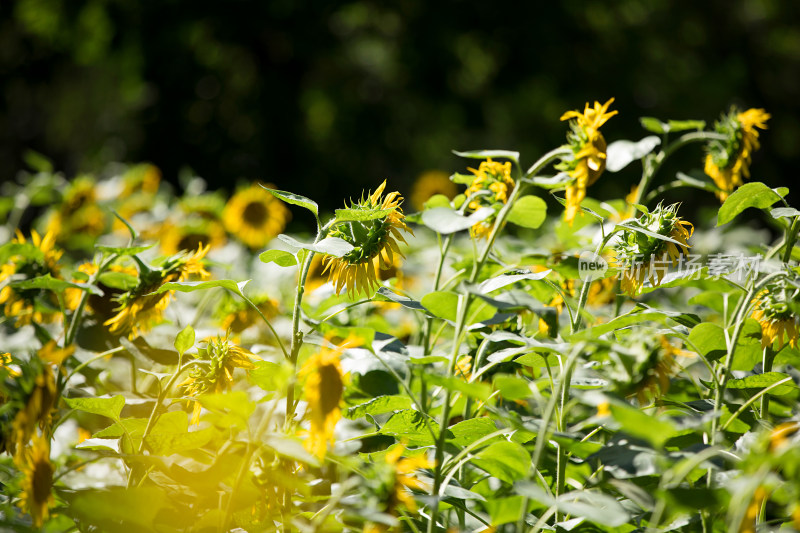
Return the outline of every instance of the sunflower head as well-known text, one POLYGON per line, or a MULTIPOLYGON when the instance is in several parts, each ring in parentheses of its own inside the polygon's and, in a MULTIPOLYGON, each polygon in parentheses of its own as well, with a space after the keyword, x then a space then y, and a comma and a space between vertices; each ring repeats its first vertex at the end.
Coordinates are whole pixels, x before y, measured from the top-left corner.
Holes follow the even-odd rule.
POLYGON ((125 334, 132 338, 149 330, 152 323, 160 320, 164 311, 168 305, 174 291, 155 293, 165 283, 176 281, 184 281, 195 275, 202 279, 210 277, 203 264, 203 260, 211 246, 200 247, 193 253, 180 253, 167 258, 159 268, 153 268, 139 261, 139 280, 136 286, 116 297, 118 304, 115 315, 104 322, 112 333, 125 334))
POLYGON ((435 170, 431 170, 423 173, 418 177, 412 186, 410 197, 411 204, 414 209, 420 210, 424 209, 425 203, 432 196, 437 195, 443 195, 452 200, 458 192, 455 184, 445 172, 435 170))
POLYGON ((345 287, 351 298, 358 293, 367 293, 379 284, 379 271, 395 268, 395 255, 403 256, 396 241, 406 242, 402 232, 414 233, 406 224, 404 215, 400 206, 403 200, 397 191, 382 196, 386 184, 385 180, 374 193, 348 206, 353 210, 380 213, 379 217, 366 220, 342 222, 334 226, 328 235, 342 239, 352 245, 353 249, 341 257, 327 256, 323 258, 324 272, 328 272, 328 280, 333 282, 338 295, 345 287))
POLYGON ((360 340, 351 336, 344 340, 341 344, 331 347, 323 346, 303 364, 298 375, 300 379, 304 381, 304 396, 308 404, 307 417, 310 421, 310 425, 304 445, 309 452, 321 459, 326 455, 329 445, 333 445, 335 426, 341 416, 340 406, 344 390, 345 380, 341 363, 341 356, 345 349, 354 347, 360 344, 360 340))
POLYGON ((56 242, 63 246, 74 248, 89 249, 93 246, 95 239, 105 231, 107 219, 106 212, 98 205, 96 190, 97 185, 95 179, 89 176, 80 176, 71 182, 64 195, 63 200, 59 207, 51 213, 47 226, 47 233, 53 233, 56 237, 56 242))
POLYGON ((783 348, 787 338, 791 347, 797 348, 798 340, 798 328, 795 315, 790 304, 800 296, 797 289, 791 289, 782 282, 770 285, 758 293, 753 301, 755 307, 751 317, 758 321, 762 329, 762 348, 772 347, 777 340, 779 350, 783 348))
POLYGON ((604 105, 596 101, 591 108, 587 102, 583 113, 575 110, 567 112, 562 115, 561 120, 570 120, 570 130, 567 135, 568 146, 572 153, 563 158, 556 168, 567 173, 571 179, 566 188, 566 206, 565 219, 571 226, 575 217, 580 211, 580 204, 586 195, 586 188, 594 183, 600 176, 605 169, 606 151, 606 142, 599 129, 608 119, 615 115, 618 111, 607 111, 614 99, 610 98, 604 105))
MULTIPOLYGON (((252 185, 239 191, 232 196, 226 205, 223 212, 223 222, 228 232, 252 249, 257 249, 265 246, 269 241, 282 232, 291 217, 291 213, 282 202, 275 198, 270 192, 258 185, 252 185)), ((266 187, 275 188, 271 183, 266 187)))
MULTIPOLYGON (((511 162, 500 163, 488 157, 486 161, 481 162, 478 169, 471 168, 467 169, 473 173, 474 177, 464 194, 469 202, 468 208, 474 212, 482 207, 491 207, 498 211, 508 200, 509 195, 516 184, 511 176, 511 162)), ((472 236, 478 238, 488 238, 495 221, 495 214, 474 225, 470 228, 472 236)))
POLYGON ((409 511, 414 512, 418 509, 410 489, 418 490, 423 488, 422 482, 417 477, 418 471, 435 467, 435 462, 428 459, 424 452, 403 457, 406 451, 404 444, 399 444, 389 451, 384 457, 390 473, 391 488, 387 512, 394 514, 398 506, 402 504, 409 511))
MULTIPOLYGON (((233 373, 235 368, 242 368, 248 370, 255 368, 253 360, 257 357, 247 350, 229 342, 227 333, 226 336, 206 339, 198 348, 198 356, 197 363, 192 369, 190 375, 181 385, 185 387, 186 395, 195 398, 208 393, 220 393, 230 389, 233 382, 233 373)), ((201 405, 195 400, 192 421, 193 425, 199 422, 201 405)))
POLYGON ((714 128, 715 132, 723 136, 723 140, 711 140, 706 147, 705 172, 720 190, 716 193, 721 202, 725 200, 735 189, 743 184, 743 178, 749 178, 749 168, 753 154, 760 146, 758 129, 766 129, 766 122, 770 119, 770 115, 763 109, 749 109, 741 113, 734 107, 716 122, 714 128))
MULTIPOLYGON (((228 297, 223 300, 214 313, 221 320, 221 328, 226 331, 237 334, 256 324, 261 323, 262 318, 256 310, 246 302, 239 299, 235 299, 228 297)), ((267 319, 271 318, 277 315, 279 311, 279 302, 265 295, 250 296, 251 301, 267 319)))
POLYGON ((50 444, 47 438, 37 435, 30 445, 26 445, 17 458, 18 465, 23 473, 22 490, 20 497, 20 507, 29 513, 32 518, 35 527, 41 527, 49 512, 49 508, 53 502, 52 492, 54 468, 50 460, 50 444))
POLYGON ((17 254, 12 255, 4 265, 0 266, 0 303, 4 308, 4 316, 14 318, 17 327, 35 322, 40 324, 56 321, 60 315, 59 304, 53 292, 42 289, 26 289, 18 288, 13 285, 13 281, 22 281, 46 275, 59 279, 61 266, 57 263, 64 252, 55 248, 55 233, 48 233, 42 238, 34 229, 31 233, 31 243, 17 230, 17 235, 9 245, 20 246, 25 250, 17 254))
POLYGON ((194 217, 185 221, 176 223, 165 223, 160 230, 160 246, 163 253, 168 254, 176 254, 183 251, 195 250, 205 245, 209 245, 210 249, 215 249, 225 244, 226 240, 225 230, 219 222, 198 217, 194 217))
POLYGON ((687 254, 689 247, 688 240, 693 232, 693 225, 677 216, 678 204, 674 204, 664 208, 660 203, 653 211, 645 213, 639 218, 629 223, 642 229, 672 239, 669 241, 631 229, 624 229, 614 247, 617 263, 625 268, 621 274, 621 290, 631 296, 637 294, 644 282, 649 279, 653 286, 660 284, 668 266, 676 264, 682 254, 687 254))

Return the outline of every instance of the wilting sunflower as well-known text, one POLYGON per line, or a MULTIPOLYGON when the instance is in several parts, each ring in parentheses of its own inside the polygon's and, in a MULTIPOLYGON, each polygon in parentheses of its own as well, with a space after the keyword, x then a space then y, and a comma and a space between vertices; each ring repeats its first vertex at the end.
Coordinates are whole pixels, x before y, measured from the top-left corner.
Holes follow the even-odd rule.
POLYGON ((720 190, 717 194, 720 201, 724 201, 735 189, 743 184, 743 178, 749 178, 749 171, 752 155, 759 147, 759 131, 755 128, 766 129, 766 123, 770 116, 764 109, 750 109, 740 113, 736 108, 732 108, 729 113, 715 123, 715 132, 726 137, 722 140, 711 140, 708 145, 704 171, 714 182, 720 190))
POLYGON ((458 192, 457 187, 445 172, 434 170, 423 172, 417 179, 412 186, 411 193, 409 198, 414 209, 422 210, 426 201, 436 194, 443 195, 449 199, 453 199, 458 192))
MULTIPOLYGON (((185 387, 186 395, 196 399, 202 394, 219 393, 229 390, 233 382, 233 373, 235 368, 242 368, 248 370, 256 368, 252 361, 256 356, 247 350, 229 342, 227 333, 226 336, 207 339, 204 344, 198 347, 197 365, 192 368, 190 375, 181 385, 185 387)), ((199 402, 195 401, 193 410, 192 423, 197 424, 200 418, 201 406, 199 402)))
POLYGON ((176 281, 184 281, 194 274, 203 279, 210 277, 210 273, 205 270, 202 261, 211 246, 207 245, 197 249, 194 253, 188 254, 180 253, 169 258, 158 268, 152 268, 140 263, 139 282, 134 288, 119 295, 116 299, 119 304, 116 309, 117 314, 103 323, 110 327, 108 331, 118 334, 125 334, 132 338, 149 330, 151 324, 160 320, 175 291, 167 291, 157 294, 152 294, 165 283, 176 281))
POLYGON ((159 234, 161 251, 165 254, 172 255, 184 251, 195 250, 201 246, 208 245, 210 249, 215 249, 224 245, 226 241, 225 229, 219 222, 198 217, 178 223, 167 222, 161 227, 159 234))
MULTIPOLYGON (((40 323, 55 322, 60 316, 59 304, 53 292, 40 289, 22 289, 14 287, 11 283, 46 275, 60 279, 60 266, 58 262, 64 252, 55 248, 55 234, 47 233, 43 238, 33 229, 31 235, 32 244, 26 252, 11 256, 6 264, 0 266, 0 285, 4 285, 0 291, 0 305, 4 305, 4 316, 14 318, 17 327, 35 322, 40 323)), ((17 235, 10 244, 25 245, 29 244, 23 235, 17 229, 17 235)))
POLYGON ((629 223, 643 229, 670 238, 676 243, 627 229, 623 231, 618 242, 614 246, 617 263, 622 269, 621 275, 621 291, 630 296, 637 294, 646 280, 650 280, 653 286, 659 285, 668 267, 677 264, 682 254, 687 254, 689 246, 688 241, 693 232, 693 225, 677 216, 678 203, 664 208, 660 203, 656 209, 629 223))
POLYGON ((304 396, 308 404, 307 416, 310 422, 310 427, 304 445, 309 452, 321 459, 325 456, 329 445, 333 445, 335 427, 341 416, 340 406, 343 394, 345 382, 340 359, 344 349, 355 346, 359 341, 349 336, 342 344, 333 348, 322 346, 319 351, 308 359, 300 369, 299 378, 304 381, 304 396))
POLYGON ((53 501, 52 492, 54 468, 50 461, 50 449, 49 440, 42 436, 36 435, 30 445, 21 450, 17 459, 18 465, 23 474, 22 485, 22 491, 20 497, 20 507, 28 512, 32 518, 35 527, 41 527, 49 512, 49 508, 53 501))
POLYGON ((608 119, 615 115, 617 111, 608 112, 608 108, 615 99, 611 98, 604 104, 595 101, 593 108, 587 102, 583 113, 575 110, 569 111, 562 115, 561 120, 570 120, 570 130, 567 135, 568 146, 573 153, 567 157, 563 158, 556 168, 565 172, 572 178, 566 189, 566 206, 565 219, 571 226, 575 217, 580 211, 580 205, 586 194, 586 188, 594 183, 604 171, 606 158, 606 142, 599 129, 608 119))
POLYGON ((797 348, 798 342, 798 328, 795 317, 788 305, 792 298, 798 298, 797 291, 791 291, 786 287, 779 284, 774 284, 759 292, 754 299, 755 308, 751 316, 758 321, 762 329, 762 339, 761 343, 763 348, 772 347, 774 343, 778 341, 778 350, 782 349, 786 343, 787 336, 790 347, 797 348))
POLYGON ((350 209, 364 211, 387 211, 386 214, 371 220, 345 222, 336 226, 329 232, 329 236, 341 238, 355 247, 342 257, 326 256, 323 260, 324 268, 323 273, 328 272, 328 280, 334 282, 337 295, 345 288, 352 298, 358 293, 367 293, 379 284, 379 271, 393 268, 395 254, 402 256, 396 240, 406 243, 401 231, 414 234, 405 222, 403 212, 400 206, 403 200, 398 192, 392 192, 382 198, 386 180, 369 196, 351 204, 350 209))
MULTIPOLYGON (((509 194, 516 184, 511 176, 511 162, 499 163, 488 157, 486 161, 481 162, 478 169, 468 168, 475 176, 468 187, 464 194, 469 201, 468 209, 475 211, 482 207, 493 207, 497 213, 503 204, 507 203, 509 194)), ((470 228, 471 235, 476 238, 488 238, 495 221, 496 215, 492 215, 482 221, 477 223, 470 228)))
MULTIPOLYGON (((282 232, 291 216, 290 212, 283 203, 259 185, 254 185, 239 191, 230 198, 223 212, 223 223, 228 232, 252 249, 257 249, 265 246, 269 241, 282 232)), ((271 188, 275 187, 271 184, 267 184, 271 188)))

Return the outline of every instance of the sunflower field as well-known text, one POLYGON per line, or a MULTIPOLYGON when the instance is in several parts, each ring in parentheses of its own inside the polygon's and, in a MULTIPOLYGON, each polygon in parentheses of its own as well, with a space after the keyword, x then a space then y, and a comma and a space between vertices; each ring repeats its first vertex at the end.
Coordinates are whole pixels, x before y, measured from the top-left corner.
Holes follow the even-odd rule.
POLYGON ((332 213, 323 213, 308 191, 290 191, 290 182, 252 181, 229 195, 208 190, 202 178, 185 179, 181 192, 169 188, 153 165, 112 166, 97 174, 66 178, 36 153, 0 199, 0 483, 0 529, 12 531, 81 532, 380 531, 443 532, 635 531, 740 532, 800 530, 800 440, 798 318, 800 311, 800 212, 787 203, 788 190, 748 179, 770 116, 764 109, 730 110, 714 122, 641 118, 642 138, 607 142, 600 128, 615 117, 613 99, 562 114, 566 141, 542 156, 499 150, 462 151, 463 167, 422 174, 409 203, 383 179, 332 213), (626 198, 604 198, 602 182, 618 178, 639 182, 626 198), (675 152, 694 154, 696 167, 668 174, 661 168, 675 152), (703 206, 690 212, 675 200, 690 197, 703 206), (292 217, 306 232, 283 233, 292 217))

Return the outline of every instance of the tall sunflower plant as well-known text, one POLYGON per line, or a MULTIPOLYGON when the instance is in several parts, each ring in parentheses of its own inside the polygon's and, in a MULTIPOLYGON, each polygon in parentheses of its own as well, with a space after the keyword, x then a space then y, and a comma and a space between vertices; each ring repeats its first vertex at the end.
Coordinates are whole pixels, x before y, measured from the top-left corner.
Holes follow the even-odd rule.
POLYGON ((13 186, 13 203, 0 202, 6 240, 0 247, 0 457, 5 489, 0 500, 2 527, 24 531, 543 531, 747 531, 800 528, 798 377, 798 211, 788 204, 787 190, 748 180, 770 116, 762 109, 730 110, 708 129, 704 121, 640 119, 648 135, 639 140, 606 140, 619 118, 610 99, 563 113, 566 142, 524 166, 521 154, 503 149, 454 152, 467 162, 450 175, 427 170, 413 189, 416 212, 406 212, 403 196, 385 180, 326 217, 314 200, 267 183, 244 183, 229 193, 209 192, 198 177, 181 196, 160 186, 159 170, 149 163, 68 181, 39 155, 13 186), (701 220, 679 201, 686 187, 704 190, 716 207, 716 221, 701 220), (697 150, 697 169, 661 181, 664 162, 678 150, 697 150), (735 222, 758 209, 780 235, 770 243, 735 222), (313 240, 282 233, 298 207, 313 214, 313 240), (592 198, 609 173, 632 185, 626 198, 592 198))

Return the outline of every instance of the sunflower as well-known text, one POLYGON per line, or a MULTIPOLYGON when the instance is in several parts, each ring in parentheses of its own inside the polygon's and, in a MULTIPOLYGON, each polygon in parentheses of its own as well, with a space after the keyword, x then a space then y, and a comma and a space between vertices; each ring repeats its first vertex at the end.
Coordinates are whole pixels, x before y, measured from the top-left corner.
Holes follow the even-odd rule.
POLYGON ((174 291, 167 291, 157 294, 153 293, 164 284, 175 281, 184 281, 194 274, 203 279, 210 277, 210 273, 205 270, 202 261, 211 246, 207 245, 190 254, 181 253, 168 258, 160 268, 154 269, 140 263, 139 282, 135 287, 116 297, 118 304, 116 315, 105 321, 104 325, 109 326, 110 333, 127 334, 130 339, 149 330, 151 323, 159 321, 170 301, 174 291))
MULTIPOLYGON (((464 194, 471 201, 468 205, 470 210, 475 211, 482 207, 492 207, 496 210, 508 201, 509 194, 516 184, 511 177, 511 162, 499 163, 488 157, 486 161, 481 162, 478 169, 468 168, 475 176, 464 194)), ((474 238, 488 238, 494 224, 495 216, 493 215, 474 225, 469 229, 474 238)))
POLYGON ((789 295, 787 288, 779 285, 773 285, 757 293, 753 301, 755 308, 751 316, 761 324, 762 334, 762 339, 761 343, 763 348, 772 347, 776 340, 779 346, 778 351, 785 346, 787 336, 790 347, 797 348, 798 342, 798 328, 793 314, 788 305, 791 298, 797 298, 797 294, 789 295))
POLYGON ((50 216, 47 224, 46 231, 55 235, 56 242, 62 245, 84 248, 90 247, 94 244, 94 239, 102 234, 106 227, 106 212, 97 204, 96 183, 94 179, 88 176, 82 176, 75 179, 68 188, 60 205, 50 216))
POLYGON ((301 368, 298 377, 304 381, 304 395, 308 405, 307 415, 310 421, 310 427, 304 445, 309 452, 321 459, 325 456, 329 445, 333 445, 335 427, 341 416, 340 406, 343 394, 345 382, 340 359, 345 348, 356 346, 358 342, 354 337, 348 337, 342 344, 331 349, 326 346, 322 346, 319 351, 308 359, 301 368))
POLYGON ((410 512, 416 512, 417 508, 416 503, 410 490, 414 489, 418 490, 423 488, 421 481, 416 477, 417 471, 434 467, 435 463, 427 458, 426 454, 422 453, 409 457, 401 458, 405 451, 405 446, 400 444, 386 454, 385 459, 386 463, 392 467, 394 475, 394 480, 388 511, 393 513, 397 506, 403 504, 410 512))
MULTIPOLYGON (((235 368, 253 369, 255 366, 252 361, 256 356, 247 350, 229 342, 227 333, 225 336, 207 339, 204 344, 198 347, 198 364, 194 366, 189 377, 180 385, 185 387, 185 394, 195 399, 203 394, 212 393, 220 393, 230 389, 233 382, 233 373, 235 368)), ((192 424, 198 424, 201 410, 200 402, 194 401, 192 424)))
MULTIPOLYGON (((60 316, 58 301, 52 292, 41 289, 19 289, 10 284, 16 278, 29 279, 46 275, 60 280, 60 266, 58 262, 64 252, 55 248, 55 234, 51 232, 42 237, 33 229, 31 235, 32 244, 25 253, 16 254, 10 257, 7 263, 0 267, 0 285, 4 285, 0 291, 0 305, 4 305, 4 316, 16 318, 15 323, 17 327, 34 322, 38 324, 56 321, 60 316)), ((17 229, 17 235, 10 244, 25 245, 29 244, 23 235, 17 229)))
POLYGON ((328 280, 334 282, 337 295, 345 288, 352 298, 358 293, 367 293, 379 284, 379 271, 393 268, 395 264, 395 254, 402 256, 396 240, 406 243, 401 231, 414 234, 405 222, 403 212, 400 206, 403 199, 397 192, 391 192, 382 198, 386 180, 372 194, 365 199, 351 205, 349 209, 367 211, 388 211, 384 216, 370 220, 345 222, 337 225, 329 232, 329 236, 341 238, 355 247, 342 257, 326 256, 323 260, 324 268, 323 273, 328 272, 328 280))
POLYGON ((617 263, 623 267, 621 274, 621 289, 623 293, 633 296, 638 293, 647 279, 654 287, 660 284, 668 266, 677 264, 682 254, 687 254, 689 246, 688 241, 693 232, 693 225, 677 216, 678 203, 665 208, 660 205, 655 209, 630 223, 643 229, 669 238, 676 242, 668 241, 629 229, 624 230, 619 241, 614 246, 617 263))
POLYGON ((184 251, 191 251, 208 244, 210 249, 215 249, 224 245, 226 241, 225 228, 217 221, 195 217, 184 222, 176 223, 167 222, 161 226, 159 233, 161 250, 164 254, 171 255, 184 251))
POLYGON ((458 191, 456 186, 446 173, 438 170, 431 170, 423 173, 417 178, 412 186, 411 193, 409 198, 414 209, 422 210, 428 199, 437 194, 443 195, 452 200, 457 195, 458 191))
POLYGON ((50 448, 49 441, 44 437, 38 435, 34 437, 31 445, 22 450, 18 459, 19 466, 23 474, 22 486, 22 492, 20 496, 20 507, 28 512, 32 518, 35 527, 41 527, 49 512, 49 508, 53 501, 52 492, 54 468, 50 461, 50 448))
POLYGON ((566 206, 565 219, 571 226, 580 209, 580 205, 586 194, 586 188, 594 183, 598 179, 605 169, 606 152, 606 142, 599 129, 608 119, 615 115, 617 111, 608 112, 608 108, 615 99, 611 98, 604 104, 595 101, 593 108, 586 104, 583 113, 575 110, 569 111, 562 115, 561 120, 570 120, 570 131, 567 135, 568 145, 573 153, 562 160, 555 168, 565 172, 572 178, 566 189, 566 206))
POLYGON ((743 178, 749 178, 749 171, 752 155, 760 146, 758 129, 766 129, 766 123, 770 116, 764 109, 749 109, 740 113, 736 108, 732 108, 729 113, 715 123, 715 132, 726 137, 722 140, 712 140, 707 147, 704 171, 714 182, 720 190, 717 194, 720 201, 724 201, 735 189, 743 184, 743 178))
MULTIPOLYGON (((223 211, 223 223, 228 232, 252 249, 257 249, 263 247, 273 238, 283 231, 291 216, 290 212, 283 203, 262 187, 257 185, 253 185, 245 189, 242 189, 231 197, 223 211)), ((267 187, 274 188, 273 184, 268 184, 267 187)))
POLYGON ((127 198, 133 195, 143 193, 147 195, 155 195, 158 191, 159 186, 161 179, 161 173, 159 168, 154 165, 147 163, 142 163, 129 168, 123 176, 123 189, 120 194, 120 198, 127 198))
MULTIPOLYGON (((235 333, 240 333, 250 327, 262 321, 261 315, 246 302, 239 299, 225 299, 217 312, 217 316, 221 317, 221 329, 235 333)), ((250 299, 267 319, 272 318, 278 314, 279 305, 277 301, 264 295, 251 297, 250 299)))
POLYGON ((55 406, 56 396, 56 385, 50 364, 41 365, 40 371, 33 379, 32 387, 24 400, 24 406, 16 413, 12 425, 12 447, 17 449, 25 445, 36 432, 37 427, 43 430, 49 427, 52 421, 52 412, 55 406))

